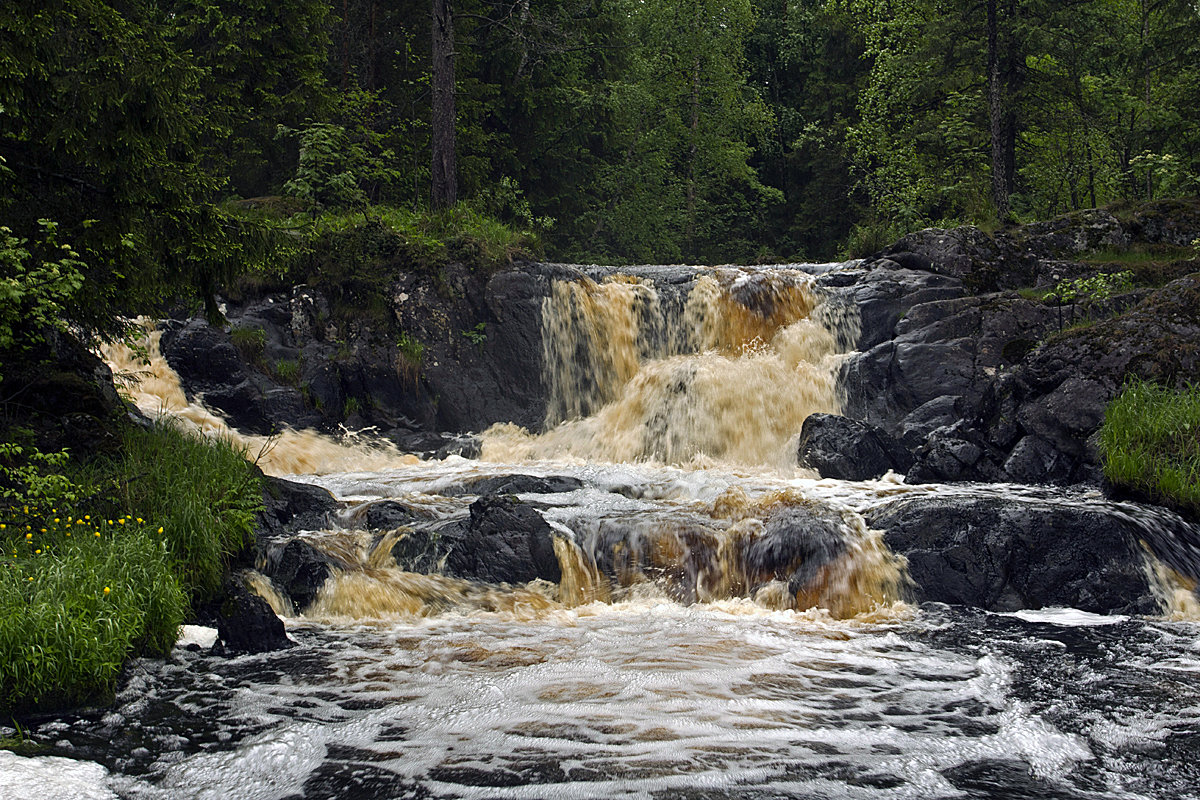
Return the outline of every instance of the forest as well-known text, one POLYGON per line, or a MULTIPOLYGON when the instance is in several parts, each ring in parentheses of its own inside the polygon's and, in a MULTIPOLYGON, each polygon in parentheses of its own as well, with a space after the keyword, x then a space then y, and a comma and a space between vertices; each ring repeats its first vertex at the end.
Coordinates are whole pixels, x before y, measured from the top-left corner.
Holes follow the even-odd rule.
POLYGON ((189 287, 208 297, 226 280, 260 266, 318 215, 392 209, 420 215, 455 206, 527 232, 548 260, 603 263, 762 263, 823 260, 869 252, 918 227, 967 223, 993 227, 1121 201, 1195 194, 1200 173, 1200 14, 1183 0, 559 0, 394 0, 178 0, 55 0, 10 4, 0 17, 0 195, 6 343, 15 320, 66 317, 86 328, 104 329, 114 313, 138 313, 189 287), (64 303, 86 279, 86 298, 64 303))

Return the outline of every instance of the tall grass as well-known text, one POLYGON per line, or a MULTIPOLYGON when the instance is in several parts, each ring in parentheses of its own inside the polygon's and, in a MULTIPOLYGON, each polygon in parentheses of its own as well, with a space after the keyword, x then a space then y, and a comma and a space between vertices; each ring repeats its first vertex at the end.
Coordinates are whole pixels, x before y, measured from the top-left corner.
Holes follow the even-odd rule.
POLYGON ((105 508, 109 514, 129 513, 157 519, 164 530, 165 543, 176 573, 195 602, 204 602, 219 590, 226 563, 252 541, 255 514, 261 506, 261 489, 256 471, 246 461, 244 453, 226 442, 209 440, 184 432, 166 420, 147 430, 132 428, 125 433, 121 458, 98 464, 100 480, 109 483, 105 508))
MULTIPOLYGON (((213 598, 229 562, 249 541, 262 496, 257 474, 236 449, 187 434, 167 423, 149 429, 131 428, 125 432, 121 451, 83 466, 68 466, 63 481, 23 472, 25 486, 53 487, 55 493, 6 490, 0 498, 0 714, 76 704, 110 695, 125 660, 136 655, 163 655, 171 649, 190 605, 213 598)), ((6 479, 18 474, 15 465, 2 465, 6 479)))
POLYGON ((170 556, 152 524, 117 518, 121 521, 60 525, 33 531, 33 538, 7 536, 0 571, 0 708, 15 712, 36 707, 59 707, 109 695, 127 658, 132 654, 165 655, 173 645, 187 608, 186 594, 170 568, 170 556))
POLYGON ((1109 404, 1100 434, 1099 442, 1106 478, 1117 486, 1196 515, 1200 515, 1200 386, 1190 386, 1181 392, 1137 379, 1128 382, 1120 395, 1109 404))

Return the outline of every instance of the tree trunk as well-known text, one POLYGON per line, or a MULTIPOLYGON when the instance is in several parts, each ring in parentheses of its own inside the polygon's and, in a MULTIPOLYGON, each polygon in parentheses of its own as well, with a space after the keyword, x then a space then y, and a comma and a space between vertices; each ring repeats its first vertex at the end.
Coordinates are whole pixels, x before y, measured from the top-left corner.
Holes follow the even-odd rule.
POLYGON ((451 0, 432 0, 432 127, 431 131, 432 169, 432 191, 431 200, 434 210, 454 206, 457 199, 455 104, 455 80, 453 26, 451 0))
POLYGON ((1008 167, 1009 157, 1008 148, 1009 138, 1003 104, 998 33, 998 0, 987 0, 987 87, 989 114, 992 176, 992 197, 999 221, 1006 221, 1010 214, 1010 187, 1008 179, 1008 167))

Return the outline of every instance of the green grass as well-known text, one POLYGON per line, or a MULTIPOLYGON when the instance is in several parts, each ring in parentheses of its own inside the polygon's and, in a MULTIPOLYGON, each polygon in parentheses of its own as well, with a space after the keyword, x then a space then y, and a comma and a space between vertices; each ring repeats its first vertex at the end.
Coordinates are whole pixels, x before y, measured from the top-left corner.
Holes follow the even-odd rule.
POLYGON ((1178 391, 1136 379, 1128 382, 1121 394, 1108 405, 1099 440, 1106 478, 1116 486, 1195 515, 1200 515, 1200 387, 1194 386, 1178 391))
POLYGON ((225 442, 215 442, 184 432, 166 421, 149 430, 131 428, 124 437, 122 457, 99 465, 109 486, 107 508, 109 514, 125 513, 156 517, 164 530, 168 549, 176 571, 195 602, 204 602, 219 590, 225 565, 252 540, 255 514, 261 506, 261 487, 256 473, 246 460, 244 453, 225 442))
POLYGON ((0 565, 0 708, 12 712, 35 708, 54 708, 106 697, 111 693, 124 662, 133 654, 165 655, 174 644, 187 607, 186 595, 171 567, 171 556, 153 521, 139 523, 132 519, 74 521, 59 515, 59 525, 50 517, 41 521, 50 527, 18 528, 15 535, 6 536, 0 565))
POLYGON ((292 386, 299 386, 301 370, 300 364, 297 360, 285 359, 279 361, 274 365, 273 372, 275 376, 281 383, 292 386))
POLYGON ((207 601, 217 593, 228 562, 248 544, 262 496, 257 474, 236 449, 182 432, 168 423, 147 430, 132 426, 124 432, 121 451, 86 465, 16 461, 11 452, 0 468, 0 483, 7 483, 0 504, 0 713, 18 713, 81 703, 110 696, 125 660, 136 655, 164 655, 171 649, 190 604, 207 601))
POLYGON ((232 343, 249 363, 260 363, 264 355, 266 340, 266 333, 264 329, 257 327, 239 327, 231 328, 230 334, 232 343))

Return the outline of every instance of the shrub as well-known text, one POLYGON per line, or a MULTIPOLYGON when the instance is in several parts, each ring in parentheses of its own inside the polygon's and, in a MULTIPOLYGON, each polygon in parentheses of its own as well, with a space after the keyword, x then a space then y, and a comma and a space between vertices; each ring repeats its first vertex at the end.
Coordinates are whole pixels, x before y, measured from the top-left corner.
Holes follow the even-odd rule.
POLYGON ((1106 476, 1114 485, 1150 499, 1200 516, 1200 387, 1192 386, 1179 392, 1134 378, 1127 383, 1121 394, 1109 404, 1100 433, 1099 444, 1106 476))

